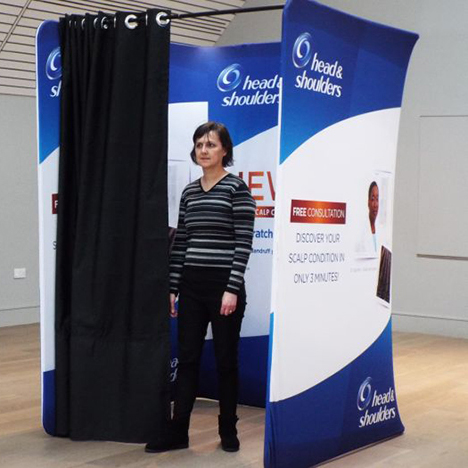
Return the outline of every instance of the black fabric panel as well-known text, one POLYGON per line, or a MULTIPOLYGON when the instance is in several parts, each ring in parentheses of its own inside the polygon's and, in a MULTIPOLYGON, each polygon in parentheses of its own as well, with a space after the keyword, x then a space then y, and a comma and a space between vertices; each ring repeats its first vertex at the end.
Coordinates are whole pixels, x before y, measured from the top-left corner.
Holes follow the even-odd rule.
POLYGON ((79 440, 85 439, 145 442, 161 434, 169 414, 169 370, 170 352, 169 319, 167 173, 167 115, 169 48, 169 27, 160 28, 155 21, 156 9, 147 13, 147 27, 144 20, 132 31, 124 25, 126 13, 117 13, 115 24, 100 14, 96 17, 87 15, 82 27, 82 17, 67 17, 61 22, 63 75, 57 254, 56 309, 56 433, 79 440))

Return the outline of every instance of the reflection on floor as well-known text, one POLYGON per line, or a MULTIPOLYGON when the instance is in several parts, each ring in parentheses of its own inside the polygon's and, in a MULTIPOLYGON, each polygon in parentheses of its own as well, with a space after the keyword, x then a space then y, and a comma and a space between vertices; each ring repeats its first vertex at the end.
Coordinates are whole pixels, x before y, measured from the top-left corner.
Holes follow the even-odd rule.
MULTIPOLYGON (((141 445, 106 442, 73 442, 67 439, 50 437, 43 432, 40 421, 40 380, 39 329, 37 324, 17 327, 0 328, 0 468, 101 468, 126 467, 135 468, 158 467, 262 467, 263 456, 264 410, 246 407, 239 408, 241 451, 233 454, 223 452, 219 446, 217 431, 217 402, 202 400, 197 401, 190 433, 191 449, 156 455, 145 454, 141 445)), ((468 465, 468 340, 463 340, 415 334, 395 333, 394 344, 396 384, 399 407, 407 432, 403 435, 333 461, 326 465, 332 468, 345 467, 460 468, 468 465)))

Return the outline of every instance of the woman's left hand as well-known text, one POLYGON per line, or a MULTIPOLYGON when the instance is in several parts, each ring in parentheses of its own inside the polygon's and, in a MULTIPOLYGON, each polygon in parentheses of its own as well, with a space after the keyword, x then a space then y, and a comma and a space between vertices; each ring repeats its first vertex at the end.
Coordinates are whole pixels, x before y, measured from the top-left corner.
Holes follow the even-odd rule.
POLYGON ((223 315, 227 316, 231 314, 236 310, 237 302, 237 295, 226 291, 223 295, 222 299, 221 304, 220 314, 223 315))

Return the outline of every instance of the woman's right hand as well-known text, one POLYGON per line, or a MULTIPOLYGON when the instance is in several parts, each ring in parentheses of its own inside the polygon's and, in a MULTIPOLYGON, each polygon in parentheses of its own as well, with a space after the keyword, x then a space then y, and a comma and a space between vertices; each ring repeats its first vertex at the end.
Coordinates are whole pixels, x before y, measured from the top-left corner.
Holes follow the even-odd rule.
POLYGON ((177 311, 175 307, 175 304, 176 296, 174 293, 170 293, 170 316, 173 317, 177 317, 177 311))

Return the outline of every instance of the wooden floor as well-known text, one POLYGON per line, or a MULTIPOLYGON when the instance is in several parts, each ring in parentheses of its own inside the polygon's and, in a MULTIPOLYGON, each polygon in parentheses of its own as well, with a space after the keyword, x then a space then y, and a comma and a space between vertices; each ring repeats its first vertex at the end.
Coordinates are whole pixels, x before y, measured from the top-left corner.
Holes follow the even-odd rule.
MULTIPOLYGON (((152 467, 261 467, 263 454, 264 410, 245 407, 239 409, 241 451, 234 454, 225 453, 219 447, 216 428, 217 404, 209 401, 199 401, 195 410, 191 430, 191 449, 156 455, 145 454, 141 445, 101 442, 73 442, 69 440, 50 437, 42 431, 40 419, 40 377, 39 330, 37 324, 18 327, 0 328, 0 468, 100 468, 123 467, 143 468, 152 467)), ((396 333, 394 337, 394 356, 397 393, 400 411, 406 430, 404 435, 376 445, 328 463, 326 468, 351 467, 406 467, 468 468, 468 341, 424 335, 396 333)))

